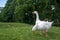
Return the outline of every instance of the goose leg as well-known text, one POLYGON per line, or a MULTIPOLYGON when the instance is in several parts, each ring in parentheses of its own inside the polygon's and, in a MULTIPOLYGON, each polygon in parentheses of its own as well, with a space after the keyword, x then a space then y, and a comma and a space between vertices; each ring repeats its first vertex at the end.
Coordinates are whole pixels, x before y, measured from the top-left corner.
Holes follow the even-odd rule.
POLYGON ((46 37, 48 37, 48 31, 46 31, 46 37))
POLYGON ((32 31, 33 35, 35 31, 32 31))
POLYGON ((46 37, 48 37, 48 32, 46 32, 46 37))
POLYGON ((42 35, 42 31, 41 30, 39 34, 42 35))
POLYGON ((36 25, 34 25, 34 27, 32 29, 32 33, 34 33, 36 29, 36 25))

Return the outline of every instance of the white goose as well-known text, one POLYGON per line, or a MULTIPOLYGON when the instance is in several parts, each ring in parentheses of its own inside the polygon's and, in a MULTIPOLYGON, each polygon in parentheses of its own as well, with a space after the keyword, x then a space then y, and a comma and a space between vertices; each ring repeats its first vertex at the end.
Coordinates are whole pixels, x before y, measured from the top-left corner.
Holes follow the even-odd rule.
MULTIPOLYGON (((50 29, 52 25, 53 22, 43 21, 39 20, 39 16, 37 11, 32 12, 35 14, 36 14, 36 20, 35 24, 32 29, 33 32, 37 29, 41 31, 46 31, 44 32, 46 32, 46 36, 48 36, 48 29, 50 29)), ((41 34, 41 33, 40 31, 40 36, 41 34)))

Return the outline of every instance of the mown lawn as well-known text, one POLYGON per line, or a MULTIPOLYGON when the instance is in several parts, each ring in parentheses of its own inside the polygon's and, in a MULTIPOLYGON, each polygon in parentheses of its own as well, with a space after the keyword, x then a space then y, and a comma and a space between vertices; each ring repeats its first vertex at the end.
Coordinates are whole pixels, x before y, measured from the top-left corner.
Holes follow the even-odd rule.
POLYGON ((41 37, 39 34, 39 31, 36 31, 35 34, 32 34, 31 28, 32 30, 33 25, 26 24, 22 23, 0 23, 0 40, 60 40, 60 27, 52 27, 49 31, 49 36, 47 37, 45 37, 44 33, 41 37))

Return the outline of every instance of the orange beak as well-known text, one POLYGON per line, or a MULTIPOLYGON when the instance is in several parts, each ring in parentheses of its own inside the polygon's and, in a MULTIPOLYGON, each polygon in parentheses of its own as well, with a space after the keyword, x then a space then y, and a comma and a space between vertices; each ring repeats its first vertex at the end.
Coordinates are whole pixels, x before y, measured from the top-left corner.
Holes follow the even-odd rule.
POLYGON ((35 13, 33 12, 32 12, 33 14, 35 13))

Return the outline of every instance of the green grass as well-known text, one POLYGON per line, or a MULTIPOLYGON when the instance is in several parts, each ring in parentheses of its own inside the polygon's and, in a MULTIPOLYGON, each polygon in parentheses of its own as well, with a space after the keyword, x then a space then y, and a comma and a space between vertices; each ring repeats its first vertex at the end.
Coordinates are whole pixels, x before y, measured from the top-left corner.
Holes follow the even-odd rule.
POLYGON ((22 23, 0 23, 0 40, 60 40, 60 27, 52 27, 49 31, 49 36, 47 37, 45 37, 44 33, 41 37, 39 34, 39 31, 36 31, 33 35, 31 30, 33 26, 33 25, 26 24, 22 23))

